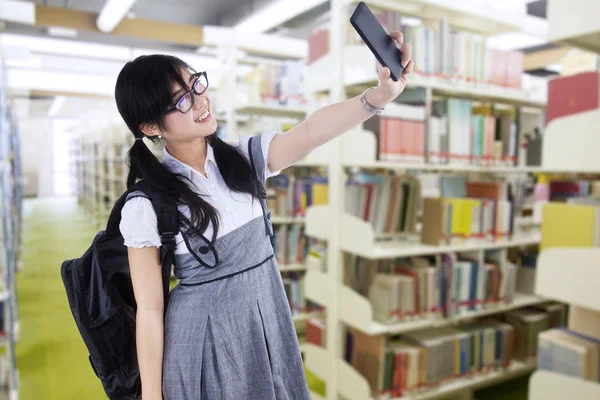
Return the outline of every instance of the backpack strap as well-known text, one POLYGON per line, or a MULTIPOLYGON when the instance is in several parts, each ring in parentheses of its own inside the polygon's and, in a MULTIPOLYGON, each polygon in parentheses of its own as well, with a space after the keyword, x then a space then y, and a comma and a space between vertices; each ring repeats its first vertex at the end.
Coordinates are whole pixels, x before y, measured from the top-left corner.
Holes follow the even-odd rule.
POLYGON ((176 246, 175 236, 179 233, 180 227, 177 205, 173 199, 163 195, 154 189, 143 180, 138 182, 123 194, 117 201, 111 212, 106 230, 106 235, 119 236, 120 234, 119 226, 121 219, 121 211, 127 200, 131 198, 130 194, 136 192, 142 192, 145 196, 138 196, 148 198, 151 202, 157 216, 157 224, 162 246, 160 250, 161 256, 164 302, 166 311, 170 285, 171 268, 175 261, 174 250, 176 246))
MULTIPOLYGON (((263 186, 263 181, 265 169, 264 157, 262 153, 261 135, 250 137, 248 147, 249 159, 252 170, 257 179, 259 184, 263 186)), ((262 210, 264 223, 267 236, 273 237, 273 229, 271 219, 271 213, 268 209, 267 200, 260 195, 259 201, 262 210)))

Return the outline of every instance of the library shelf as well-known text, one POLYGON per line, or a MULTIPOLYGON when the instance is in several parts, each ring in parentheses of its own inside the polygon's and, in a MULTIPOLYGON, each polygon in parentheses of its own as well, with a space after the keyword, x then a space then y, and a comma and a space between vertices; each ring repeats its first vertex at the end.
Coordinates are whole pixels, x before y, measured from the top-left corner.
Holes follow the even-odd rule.
POLYGON ((306 270, 305 264, 298 263, 294 264, 283 264, 279 265, 279 268, 281 272, 304 271, 306 270))
POLYGON ((322 314, 318 312, 313 312, 311 313, 304 313, 293 315, 292 314, 294 322, 305 321, 318 316, 322 314))
POLYGON ((596 400, 600 398, 600 384, 597 382, 588 381, 554 372, 542 370, 537 370, 532 376, 529 382, 529 394, 528 398, 531 400, 562 400, 566 399, 589 400, 596 400))
MULTIPOLYGON (((477 374, 466 377, 460 377, 442 384, 437 387, 423 392, 405 396, 392 400, 432 400, 450 397, 461 392, 468 392, 480 388, 503 382, 527 374, 536 369, 536 361, 532 359, 527 361, 513 360, 509 366, 504 368, 498 368, 487 373, 477 374)), ((350 400, 358 400, 373 399, 367 382, 363 376, 359 374, 356 370, 351 367, 340 371, 340 388, 350 384, 353 390, 349 392, 350 396, 345 396, 350 400)), ((390 395, 384 395, 377 397, 381 400, 390 400, 390 395)))
POLYGON ((247 114, 279 117, 304 118, 306 115, 306 109, 301 107, 294 107, 275 105, 253 104, 247 104, 236 107, 235 112, 238 114, 247 114))
POLYGON ((539 295, 562 302, 575 305, 600 312, 600 291, 598 291, 598 283, 600 279, 600 248, 552 248, 541 251, 536 268, 536 281, 535 292, 539 295))
MULTIPOLYGON (((369 0, 369 7, 374 8, 393 11, 427 20, 436 20, 442 17, 446 19, 451 26, 464 30, 485 35, 491 35, 520 29, 517 25, 505 23, 487 14, 480 13, 474 14, 472 9, 467 11, 463 8, 449 5, 445 6, 438 1, 434 0, 406 0, 402 1, 388 0, 369 0)), ((344 0, 349 5, 357 5, 360 0, 344 0)))
POLYGON ((596 1, 582 0, 550 0, 547 5, 548 37, 549 41, 565 44, 571 47, 575 47, 595 53, 600 53, 600 22, 597 17, 600 12, 600 3, 596 1))
MULTIPOLYGON (((409 76, 407 88, 422 88, 431 89, 433 95, 470 99, 476 101, 483 101, 535 108, 543 108, 547 105, 545 99, 531 98, 524 90, 512 89, 486 84, 465 83, 460 81, 449 81, 445 79, 420 75, 415 73, 409 76)), ((352 66, 345 69, 343 80, 344 86, 349 94, 354 95, 359 94, 367 88, 377 84, 375 72, 376 65, 371 52, 365 45, 345 45, 343 49, 343 57, 347 64, 352 66)), ((306 84, 310 91, 318 93, 328 93, 330 74, 334 67, 334 57, 333 53, 328 53, 312 63, 307 67, 306 84)))
POLYGON ((276 216, 272 216, 270 221, 274 224, 278 225, 285 224, 304 224, 305 222, 304 218, 302 217, 288 217, 276 216))
POLYGON ((512 302, 508 303, 502 303, 486 304, 481 310, 470 310, 451 317, 441 317, 422 318, 404 321, 392 324, 387 324, 376 321, 373 317, 373 308, 369 300, 347 286, 342 286, 340 298, 340 320, 349 326, 359 330, 368 335, 389 335, 405 333, 427 328, 437 328, 454 324, 464 321, 476 318, 504 312, 523 307, 535 305, 546 301, 542 298, 537 296, 519 293, 516 294, 512 302))
POLYGON ((600 147, 600 136, 594 134, 596 127, 600 126, 600 109, 579 113, 554 119, 548 123, 543 135, 542 148, 542 159, 543 169, 550 169, 567 171, 578 171, 583 174, 586 170, 591 174, 600 172, 600 159, 597 155, 596 149, 600 147))

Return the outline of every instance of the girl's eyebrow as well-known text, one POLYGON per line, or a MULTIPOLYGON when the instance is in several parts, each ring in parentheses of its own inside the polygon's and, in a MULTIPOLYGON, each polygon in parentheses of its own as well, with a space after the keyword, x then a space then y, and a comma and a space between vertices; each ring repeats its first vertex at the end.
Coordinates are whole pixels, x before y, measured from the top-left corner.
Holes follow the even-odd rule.
MULTIPOLYGON (((173 92, 172 99, 178 97, 178 95, 185 91, 183 88, 181 88, 174 93, 173 92)), ((196 76, 196 74, 190 74, 190 79, 189 77, 188 83, 191 83, 193 78, 197 77, 196 76)))

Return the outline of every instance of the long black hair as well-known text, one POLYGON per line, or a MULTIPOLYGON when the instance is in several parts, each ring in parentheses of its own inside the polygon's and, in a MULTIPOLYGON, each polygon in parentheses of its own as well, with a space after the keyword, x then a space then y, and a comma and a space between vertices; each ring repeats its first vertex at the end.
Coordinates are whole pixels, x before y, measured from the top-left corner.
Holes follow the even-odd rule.
MULTIPOLYGON (((188 64, 176 57, 156 54, 138 57, 124 66, 118 77, 115 90, 116 105, 121 116, 136 139, 147 137, 156 144, 161 139, 145 136, 140 127, 143 124, 154 124, 164 131, 165 127, 164 120, 165 112, 172 104, 172 87, 175 82, 183 88, 190 89, 182 74, 183 69, 192 73, 196 73, 188 64)), ((193 190, 187 177, 175 174, 158 160, 141 140, 134 140, 134 144, 128 153, 129 174, 127 180, 127 189, 131 188, 138 179, 143 179, 155 189, 177 201, 188 206, 190 210, 190 220, 180 215, 181 220, 190 232, 201 234, 207 229, 209 222, 213 224, 213 235, 210 241, 214 244, 219 226, 219 221, 216 209, 193 190)), ((254 174, 246 157, 234 147, 220 139, 216 132, 206 137, 206 142, 212 146, 216 162, 226 184, 232 191, 251 194, 254 199, 266 196, 263 184, 254 174)))

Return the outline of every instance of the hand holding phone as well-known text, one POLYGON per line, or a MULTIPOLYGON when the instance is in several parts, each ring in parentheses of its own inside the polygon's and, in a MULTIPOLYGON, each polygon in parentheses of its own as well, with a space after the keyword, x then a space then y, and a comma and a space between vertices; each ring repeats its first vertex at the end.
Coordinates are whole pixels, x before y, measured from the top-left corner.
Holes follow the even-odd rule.
POLYGON ((410 73, 413 68, 413 62, 410 58, 411 49, 409 44, 402 44, 403 36, 401 32, 392 32, 388 34, 368 7, 364 2, 360 2, 349 19, 352 25, 378 61, 382 68, 379 72, 379 79, 380 83, 390 101, 399 95, 404 89, 406 82, 404 76, 410 73), (388 83, 388 76, 393 82, 388 83), (389 75, 386 74, 389 69, 389 75))
POLYGON ((350 22, 362 39, 372 52, 381 65, 390 69, 391 78, 397 82, 402 74, 404 67, 401 63, 403 53, 399 50, 394 41, 386 32, 369 8, 364 2, 360 2, 350 18, 350 22))

